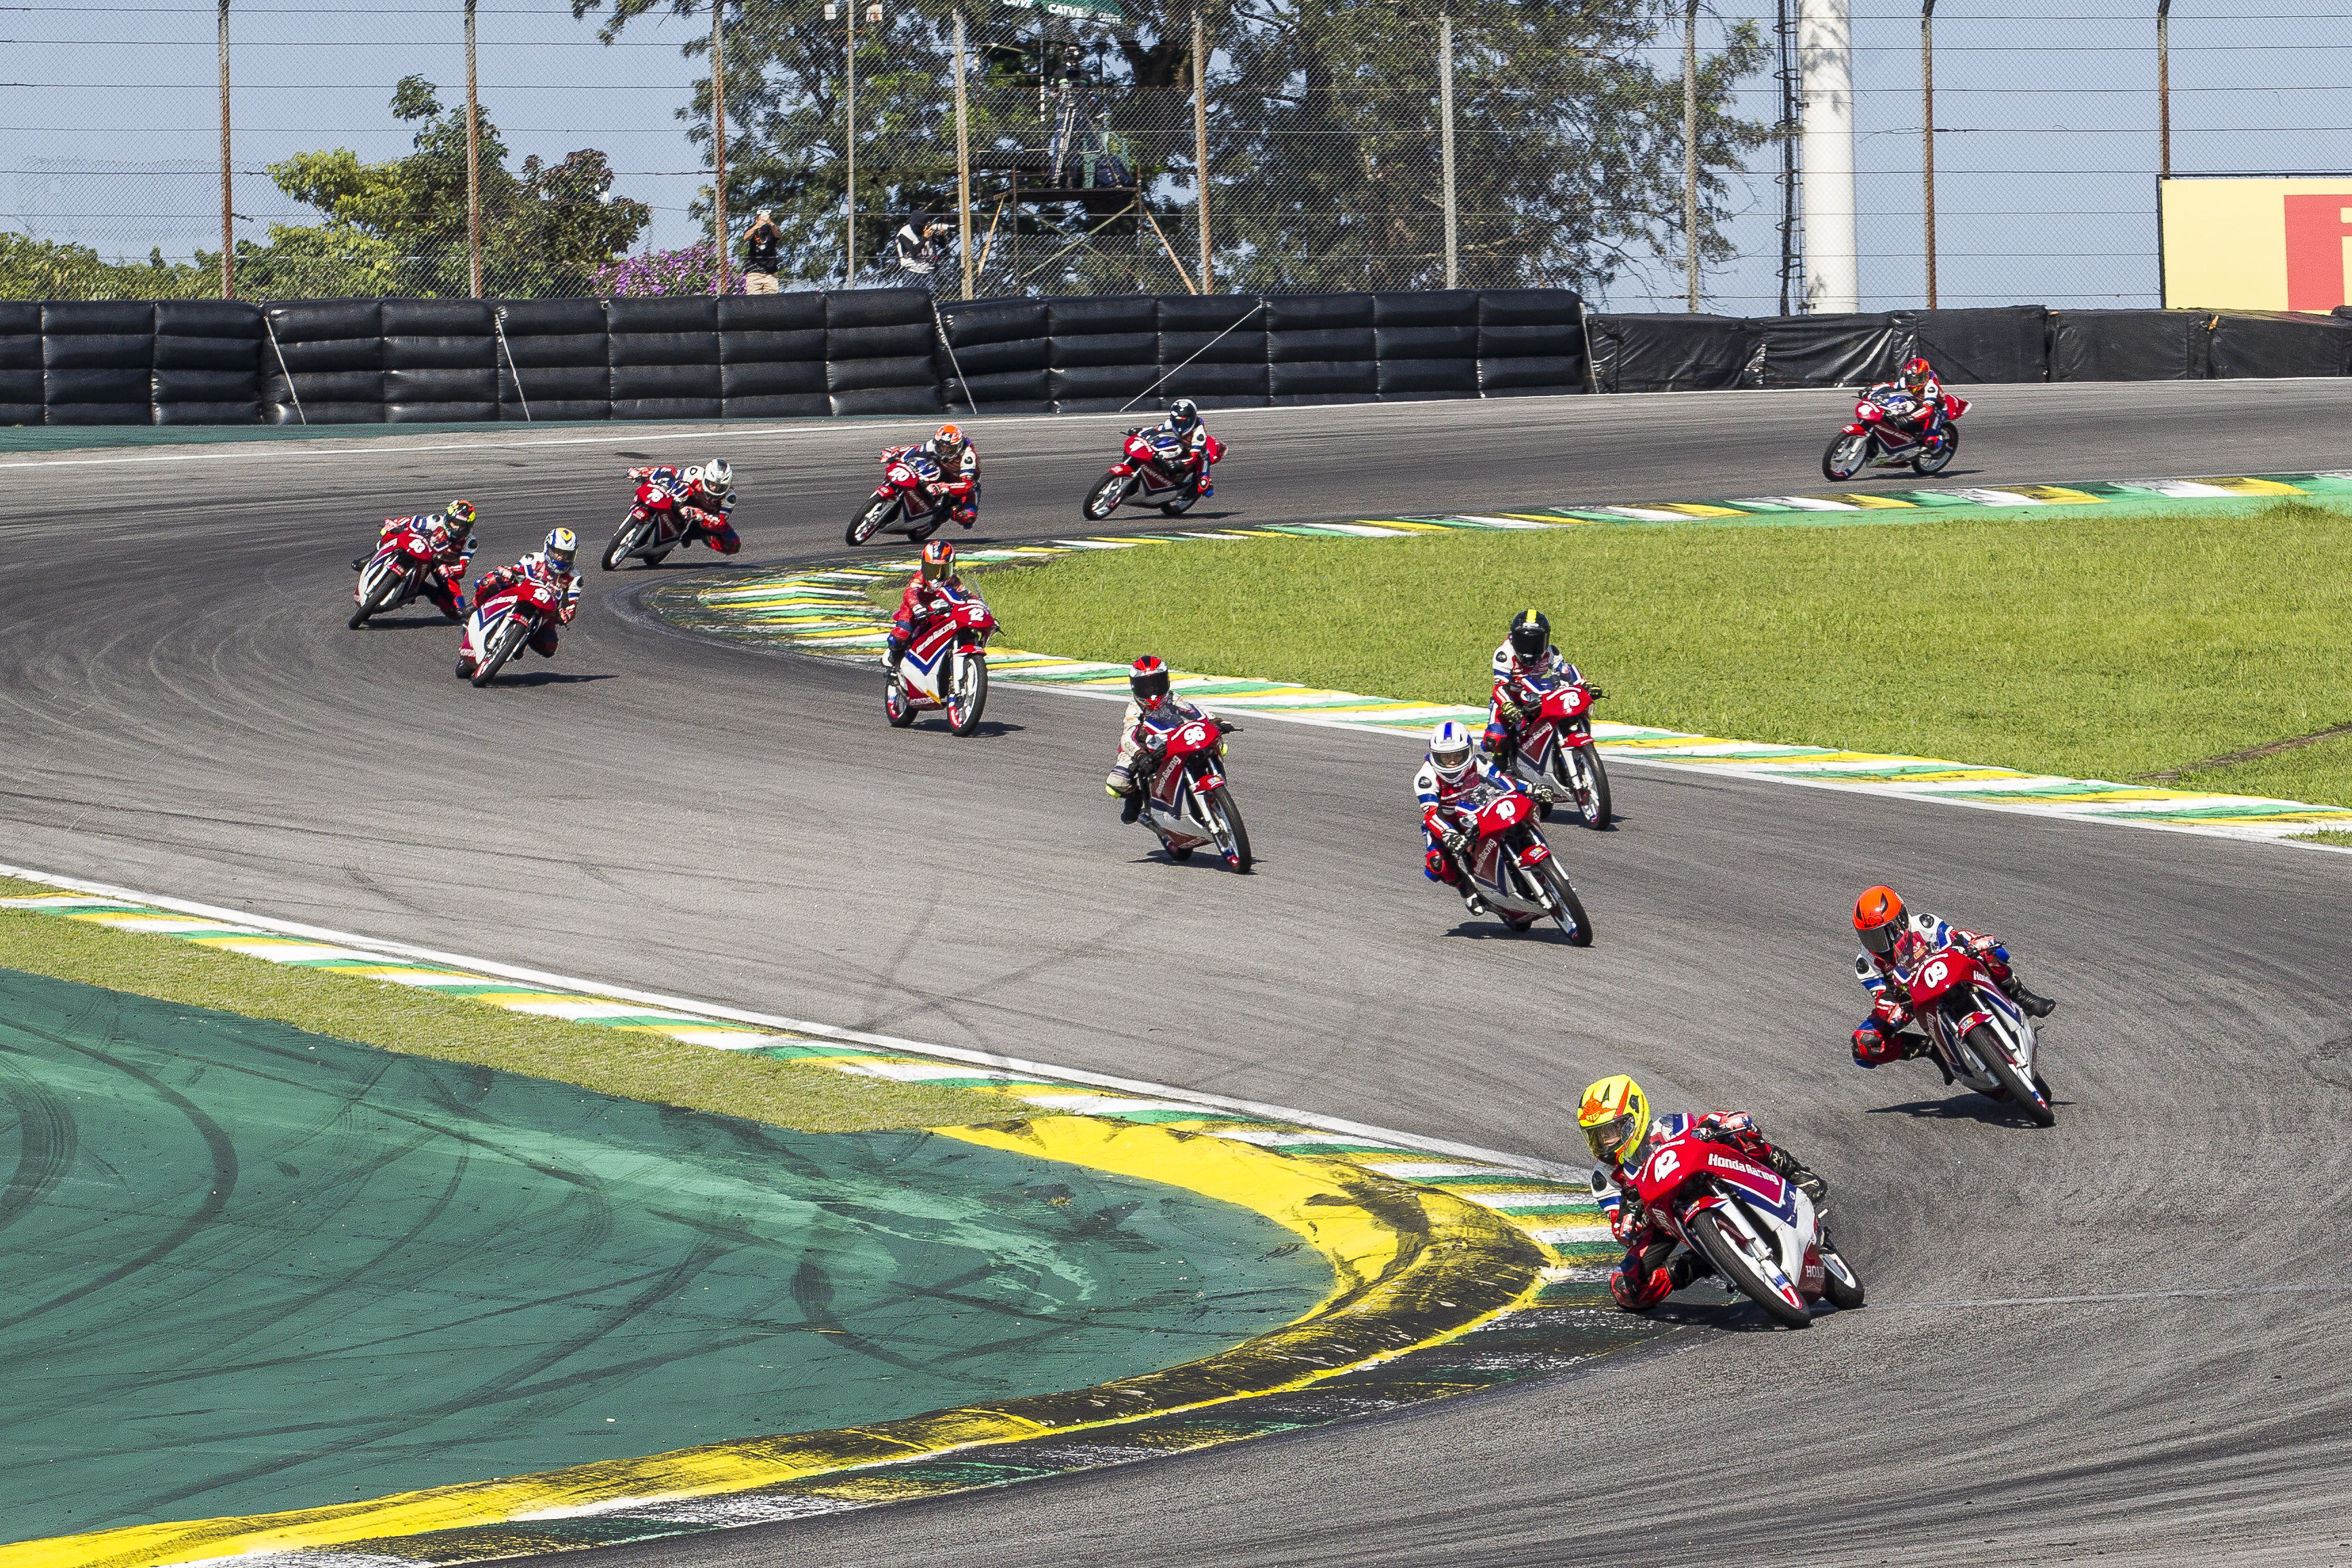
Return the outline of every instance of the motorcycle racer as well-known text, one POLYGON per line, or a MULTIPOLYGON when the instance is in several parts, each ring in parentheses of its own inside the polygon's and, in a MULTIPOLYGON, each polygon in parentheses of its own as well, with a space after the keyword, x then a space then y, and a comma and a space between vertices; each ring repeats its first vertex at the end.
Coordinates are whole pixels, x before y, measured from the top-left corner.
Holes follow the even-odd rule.
MULTIPOLYGON (((453 500, 444 512, 388 518, 380 528, 377 551, 397 531, 413 528, 425 534, 436 551, 436 559, 421 591, 454 623, 465 619, 465 574, 478 545, 472 532, 478 515, 474 505, 462 498, 453 500)), ((362 571, 376 552, 372 551, 354 559, 353 570, 362 571)))
POLYGON ((1609 1280, 1612 1296, 1625 1311, 1644 1312, 1706 1270, 1704 1261, 1691 1251, 1675 1258, 1678 1237, 1648 1211, 1629 1177, 1658 1145, 1687 1133, 1703 1141, 1720 1142, 1766 1164, 1804 1191, 1819 1209, 1828 1191, 1826 1181, 1759 1133, 1752 1116, 1744 1111, 1668 1112, 1653 1119, 1645 1095, 1632 1077, 1617 1075, 1596 1081, 1584 1090, 1577 1119, 1611 1188, 1597 1194, 1615 1239, 1627 1250, 1609 1280))
POLYGON ((1908 990, 1911 978, 1929 957, 1939 952, 1957 951, 1978 962, 2021 1010, 2036 1019, 2049 1016, 2057 1004, 2028 990, 2017 975, 2006 949, 1993 938, 1951 925, 1931 913, 1911 913, 1893 889, 1883 885, 1866 889, 1857 900, 1853 923, 1863 945, 1854 964, 1857 979, 1873 999, 1873 1012, 1852 1034, 1854 1062, 1866 1068, 1930 1053, 1925 1037, 1904 1032, 1913 1020, 1908 990))
POLYGON ((1208 433, 1196 404, 1189 398, 1177 398, 1170 404, 1166 419, 1145 434, 1158 446, 1161 436, 1172 437, 1180 447, 1194 480, 1198 498, 1205 499, 1214 494, 1209 469, 1224 453, 1224 445, 1208 433))
POLYGON ((955 570, 956 551, 951 542, 931 541, 922 546, 919 569, 908 583, 897 610, 886 650, 885 665, 895 671, 910 643, 926 629, 934 616, 953 603, 953 590, 961 590, 961 580, 955 570))
POLYGON ((1946 394, 1926 358, 1915 356, 1903 363, 1896 380, 1874 385, 1864 395, 1866 401, 1881 401, 1880 394, 1887 395, 1882 404, 1886 408, 1888 422, 1917 438, 1946 394))
MULTIPOLYGON (((559 527, 549 532, 541 550, 522 555, 515 563, 483 574, 475 583, 475 604, 478 607, 488 596, 527 580, 540 582, 561 594, 560 624, 568 624, 576 615, 581 588, 576 570, 577 537, 572 529, 559 527)), ((559 641, 557 626, 541 626, 527 645, 543 658, 553 658, 559 641)), ((462 678, 470 678, 479 652, 471 647, 470 625, 462 641, 457 672, 462 678)))
POLYGON ((1489 721, 1481 743, 1498 767, 1507 767, 1516 748, 1517 726, 1540 710, 1539 700, 1530 705, 1517 682, 1528 675, 1555 678, 1580 686, 1587 684, 1580 670, 1551 643, 1549 618, 1537 609, 1527 609, 1515 616, 1505 638, 1493 655, 1489 721))
POLYGON ((885 447, 880 454, 881 462, 905 461, 923 482, 927 495, 949 497, 952 502, 951 517, 966 530, 976 524, 979 492, 979 461, 975 446, 956 424, 943 424, 929 441, 909 446, 885 447))
POLYGON ((732 555, 740 550, 740 539, 728 519, 734 502, 731 466, 723 458, 715 458, 708 464, 681 469, 667 465, 629 468, 625 477, 657 487, 670 497, 686 529, 681 542, 690 543, 699 537, 719 553, 732 555))
POLYGON ((1466 910, 1474 916, 1492 912, 1477 894, 1467 868, 1473 840, 1452 818, 1457 800, 1484 784, 1549 802, 1549 791, 1533 790, 1479 756, 1469 727, 1449 719, 1435 726, 1413 784, 1422 812, 1424 840, 1424 876, 1453 888, 1462 896, 1466 910))
POLYGON ((1146 755, 1145 731, 1191 721, 1212 721, 1226 733, 1238 732, 1240 726, 1211 714, 1171 692, 1171 672, 1162 659, 1147 654, 1134 660, 1129 676, 1131 700, 1123 712, 1121 733, 1113 766, 1106 777, 1106 793, 1122 802, 1120 822, 1131 825, 1139 819, 1155 763, 1146 755))

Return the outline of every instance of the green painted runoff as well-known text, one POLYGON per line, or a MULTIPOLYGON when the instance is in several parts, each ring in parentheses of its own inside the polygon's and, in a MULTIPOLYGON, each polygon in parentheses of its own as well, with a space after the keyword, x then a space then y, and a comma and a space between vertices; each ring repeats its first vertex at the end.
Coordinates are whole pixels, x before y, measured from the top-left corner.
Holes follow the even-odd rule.
POLYGON ((258 1021, 0 969, 0 1410, 13 1459, 0 1473, 0 1539, 24 1540, 148 1521, 255 1513, 772 1433, 833 1428, 993 1398, 1082 1387, 1209 1354, 1299 1316, 1330 1287, 1328 1267, 1282 1228, 1251 1212, 1188 1193, 912 1131, 810 1134, 596 1094, 561 1083, 389 1052, 258 1021))

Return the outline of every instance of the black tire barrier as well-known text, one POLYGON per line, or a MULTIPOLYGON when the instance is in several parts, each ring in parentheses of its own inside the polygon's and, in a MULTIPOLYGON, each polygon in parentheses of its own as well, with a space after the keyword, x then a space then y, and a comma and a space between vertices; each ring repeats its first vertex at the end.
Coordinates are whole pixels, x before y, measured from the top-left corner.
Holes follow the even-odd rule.
POLYGON ((499 418, 512 420, 601 420, 612 417, 608 319, 604 301, 594 300, 537 300, 506 302, 498 307, 498 325, 505 334, 499 382, 499 418))
POLYGON ((174 300, 156 303, 151 396, 153 424, 246 425, 259 421, 259 374, 264 334, 258 311, 233 301, 174 300))
POLYGON ((2050 377, 2054 382, 2092 381, 2202 379, 2210 373, 2205 350, 2210 319, 2203 312, 2168 310, 2102 310, 2050 312, 2050 377))
POLYGON ((56 425, 152 424, 152 382, 153 366, 155 307, 152 303, 127 301, 64 301, 42 305, 43 393, 46 423, 56 425))
POLYGON ((0 425, 28 426, 43 424, 45 419, 42 320, 42 306, 32 301, 0 301, 0 425))
POLYGON ((2213 378, 2258 378, 2295 376, 2337 376, 2352 373, 2352 324, 2337 318, 2289 312, 2222 312, 2216 317, 2209 337, 2210 372, 2213 378))
POLYGON ((1957 384, 2042 382, 2050 380, 2047 311, 2032 305, 1978 309, 1927 310, 1912 314, 1913 336, 1909 349, 1900 357, 1925 356, 1936 366, 1940 381, 1957 384))
POLYGON ((384 419, 392 423, 493 421, 499 417, 499 367, 491 302, 472 300, 388 300, 383 302, 384 419))

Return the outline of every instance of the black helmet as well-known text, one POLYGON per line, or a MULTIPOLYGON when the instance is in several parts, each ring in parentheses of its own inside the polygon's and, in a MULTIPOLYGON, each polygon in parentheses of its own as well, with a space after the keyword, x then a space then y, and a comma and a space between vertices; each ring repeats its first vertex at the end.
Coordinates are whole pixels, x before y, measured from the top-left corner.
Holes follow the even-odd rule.
POLYGON ((1168 696, 1171 689, 1171 677, 1167 666, 1159 657, 1145 655, 1134 661, 1129 674, 1131 691, 1138 703, 1147 709, 1154 707, 1168 696))
POLYGON ((1529 609, 1519 613, 1511 623, 1508 634, 1508 643, 1514 654, 1522 660, 1532 660, 1541 658, 1551 645, 1549 619, 1538 611, 1529 609))
POLYGON ((1189 398, 1177 398, 1169 406, 1169 419, 1179 430, 1188 430, 1199 422, 1200 416, 1196 404, 1189 398))

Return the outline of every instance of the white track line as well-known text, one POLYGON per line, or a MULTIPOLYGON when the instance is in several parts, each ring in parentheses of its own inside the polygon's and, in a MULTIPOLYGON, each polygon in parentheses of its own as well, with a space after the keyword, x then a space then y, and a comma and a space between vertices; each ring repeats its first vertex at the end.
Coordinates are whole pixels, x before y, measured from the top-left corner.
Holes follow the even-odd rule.
POLYGON ((1034 1062, 1004 1055, 928 1043, 644 991, 405 944, 60 876, 46 871, 0 864, 1 876, 347 947, 362 952, 403 958, 478 972, 555 990, 634 1002, 814 1037, 982 1066, 999 1072, 1093 1086, 1175 1101, 1183 1105, 1290 1123, 1367 1142, 1432 1152, 1559 1179, 1578 1179, 1585 1172, 1526 1155, 1496 1152, 1459 1142, 1393 1131, 1290 1108, 1034 1062))

